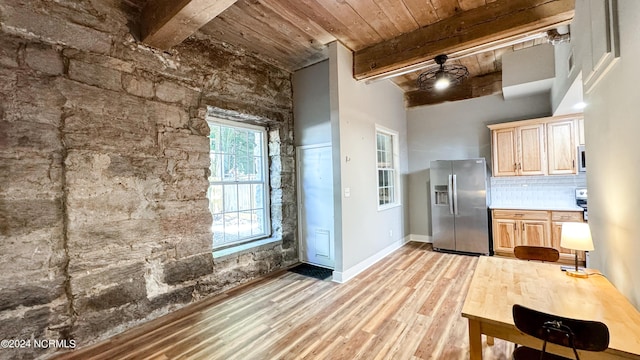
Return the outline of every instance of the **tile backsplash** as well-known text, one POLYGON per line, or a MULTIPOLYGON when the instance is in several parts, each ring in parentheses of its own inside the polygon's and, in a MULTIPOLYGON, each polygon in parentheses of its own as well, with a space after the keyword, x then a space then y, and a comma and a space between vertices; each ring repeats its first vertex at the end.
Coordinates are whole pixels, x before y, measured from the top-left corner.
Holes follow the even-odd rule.
POLYGON ((586 174, 582 173, 578 175, 564 176, 530 176, 508 177, 491 177, 491 206, 516 207, 524 205, 538 207, 550 206, 554 207, 575 206, 575 188, 580 187, 586 187, 586 174))

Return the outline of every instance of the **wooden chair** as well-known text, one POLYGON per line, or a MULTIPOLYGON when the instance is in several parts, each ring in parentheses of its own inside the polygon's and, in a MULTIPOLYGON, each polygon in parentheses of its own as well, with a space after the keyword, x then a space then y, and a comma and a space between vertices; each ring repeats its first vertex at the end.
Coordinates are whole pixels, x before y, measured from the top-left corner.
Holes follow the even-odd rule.
POLYGON ((531 246, 516 246, 514 249, 514 254, 518 259, 527 260, 536 260, 546 262, 555 262, 559 260, 559 251, 555 249, 547 247, 531 246))
POLYGON ((572 349, 576 359, 580 360, 577 350, 584 350, 597 352, 607 350, 609 343, 609 331, 607 326, 601 322, 585 320, 571 319, 541 312, 516 304, 511 308, 516 328, 524 333, 535 337, 544 341, 542 349, 538 350, 523 346, 517 347, 513 354, 513 360, 543 359, 548 360, 567 360, 568 358, 546 353, 547 342, 557 344, 572 349))

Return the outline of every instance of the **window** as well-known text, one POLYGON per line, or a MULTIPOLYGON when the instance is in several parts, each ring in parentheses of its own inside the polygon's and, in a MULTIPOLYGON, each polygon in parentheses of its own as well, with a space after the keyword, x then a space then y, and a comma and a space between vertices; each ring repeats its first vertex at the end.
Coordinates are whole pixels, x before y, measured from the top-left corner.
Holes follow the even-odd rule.
POLYGON ((399 204, 398 193, 398 162, 397 133, 377 126, 376 133, 377 167, 378 193, 378 208, 382 209, 399 204))
POLYGON ((209 121, 210 133, 210 172, 208 193, 209 205, 213 218, 212 230, 213 234, 213 248, 217 249, 250 241, 270 235, 269 218, 266 146, 266 132, 264 128, 242 124, 220 121, 209 121))

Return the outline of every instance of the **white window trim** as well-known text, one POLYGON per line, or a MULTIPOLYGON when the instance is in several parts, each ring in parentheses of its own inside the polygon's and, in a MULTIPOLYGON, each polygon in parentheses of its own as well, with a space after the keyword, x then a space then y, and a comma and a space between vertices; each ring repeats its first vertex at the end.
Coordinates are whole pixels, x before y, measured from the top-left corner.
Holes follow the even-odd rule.
POLYGON ((378 211, 387 210, 393 208, 400 207, 402 204, 400 196, 401 193, 400 188, 400 169, 399 165, 400 161, 399 152, 399 133, 396 131, 377 124, 375 125, 374 144, 376 183, 376 202, 378 211), (377 155, 378 148, 377 145, 377 134, 380 133, 392 136, 392 151, 394 175, 394 202, 382 205, 380 205, 379 192, 379 185, 377 155))
POLYGON ((213 246, 213 233, 212 240, 213 252, 224 252, 225 249, 231 249, 258 246, 262 245, 262 240, 266 239, 268 243, 272 235, 272 226, 270 198, 271 197, 269 160, 268 143, 268 132, 266 128, 261 126, 222 119, 215 117, 208 117, 206 120, 209 126, 214 125, 220 125, 232 127, 243 128, 261 132, 262 136, 263 171, 264 187, 263 201, 265 209, 265 234, 240 240, 234 243, 217 246, 213 246))

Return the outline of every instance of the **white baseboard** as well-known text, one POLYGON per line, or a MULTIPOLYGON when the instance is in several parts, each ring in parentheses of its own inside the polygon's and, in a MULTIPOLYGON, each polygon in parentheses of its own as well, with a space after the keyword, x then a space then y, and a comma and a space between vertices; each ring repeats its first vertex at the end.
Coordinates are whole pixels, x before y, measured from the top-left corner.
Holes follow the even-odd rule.
POLYGON ((408 242, 411 241, 409 236, 404 238, 393 243, 380 251, 343 272, 334 271, 333 274, 332 281, 339 283, 344 283, 348 281, 370 267, 383 258, 388 255, 392 253, 404 245, 408 242))
POLYGON ((407 237, 409 237, 409 241, 420 242, 428 243, 432 243, 432 241, 431 236, 414 234, 411 234, 407 237))

